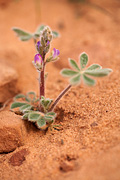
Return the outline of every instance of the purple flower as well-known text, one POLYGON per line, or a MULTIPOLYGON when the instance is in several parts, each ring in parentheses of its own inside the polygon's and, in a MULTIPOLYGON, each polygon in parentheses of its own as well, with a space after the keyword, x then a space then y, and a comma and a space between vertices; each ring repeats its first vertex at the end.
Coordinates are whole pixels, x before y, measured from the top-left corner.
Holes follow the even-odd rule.
POLYGON ((50 41, 47 41, 47 47, 50 43, 50 41))
POLYGON ((54 48, 53 51, 53 57, 54 59, 57 58, 60 53, 60 51, 59 50, 54 48))
POLYGON ((34 63, 36 64, 40 64, 41 65, 43 61, 42 56, 40 54, 36 54, 34 57, 34 63))
POLYGON ((41 45, 41 42, 39 41, 38 40, 37 45, 38 50, 41 45))

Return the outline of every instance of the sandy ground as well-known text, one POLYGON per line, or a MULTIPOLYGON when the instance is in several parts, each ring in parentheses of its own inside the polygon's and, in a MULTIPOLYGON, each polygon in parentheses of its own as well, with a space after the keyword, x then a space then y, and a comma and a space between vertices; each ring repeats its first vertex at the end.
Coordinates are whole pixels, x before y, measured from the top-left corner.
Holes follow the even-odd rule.
POLYGON ((47 71, 49 75, 46 85, 46 96, 50 98, 55 98, 63 88, 67 86, 68 81, 60 76, 59 72, 61 68, 68 67, 67 57, 78 59, 78 55, 84 51, 89 54, 89 64, 96 63, 100 64, 104 67, 112 68, 114 72, 108 77, 98 80, 96 87, 89 88, 82 85, 77 87, 73 87, 69 93, 61 101, 55 110, 58 115, 55 123, 63 125, 59 130, 44 132, 38 130, 32 125, 29 126, 28 135, 25 142, 25 145, 18 148, 13 152, 0 155, 0 179, 3 180, 54 180, 75 180, 79 179, 86 180, 120 180, 120 95, 119 86, 120 78, 119 74, 120 70, 120 4, 118 0, 91 1, 105 8, 111 15, 106 14, 103 10, 96 9, 91 6, 82 4, 73 4, 63 0, 59 1, 55 0, 41 0, 39 9, 33 0, 20 0, 18 1, 7 1, 1 4, 0 9, 0 60, 17 70, 19 77, 17 87, 21 92, 25 93, 30 90, 34 90, 38 93, 37 74, 31 62, 35 53, 34 45, 32 40, 24 43, 19 41, 11 30, 12 26, 20 27, 33 32, 38 25, 42 23, 49 25, 53 29, 60 31, 61 37, 53 41, 51 48, 55 47, 60 50, 60 59, 58 62, 49 64, 47 71), (19 157, 26 156, 21 161, 22 163, 14 164, 11 158, 14 157, 19 161, 19 157))

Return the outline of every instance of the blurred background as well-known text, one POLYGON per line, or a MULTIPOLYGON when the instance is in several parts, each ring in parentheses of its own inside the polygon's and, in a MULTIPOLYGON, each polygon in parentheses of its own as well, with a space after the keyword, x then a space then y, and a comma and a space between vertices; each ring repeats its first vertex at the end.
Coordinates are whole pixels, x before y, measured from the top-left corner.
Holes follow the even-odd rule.
MULTIPOLYGON (((33 40, 26 42, 22 42, 16 37, 14 32, 10 29, 13 27, 18 27, 23 29, 29 32, 34 32, 37 27, 41 24, 49 25, 53 30, 57 30, 60 34, 60 38, 53 40, 52 47, 55 47, 60 50, 60 60, 50 66, 54 66, 58 69, 61 69, 63 67, 68 66, 68 56, 77 60, 80 53, 84 51, 89 54, 90 63, 96 62, 101 64, 107 67, 111 68, 109 60, 114 52, 116 58, 119 58, 120 23, 120 0, 101 0, 103 1, 95 0, 30 0, 0 0, 0 59, 8 63, 16 68, 21 77, 21 81, 29 84, 27 88, 31 88, 31 86, 28 82, 29 70, 36 76, 36 73, 33 69, 31 62, 33 59, 35 51, 33 40), (23 68, 24 70, 24 76, 23 73, 23 68)), ((114 70, 114 61, 112 67, 114 70)))

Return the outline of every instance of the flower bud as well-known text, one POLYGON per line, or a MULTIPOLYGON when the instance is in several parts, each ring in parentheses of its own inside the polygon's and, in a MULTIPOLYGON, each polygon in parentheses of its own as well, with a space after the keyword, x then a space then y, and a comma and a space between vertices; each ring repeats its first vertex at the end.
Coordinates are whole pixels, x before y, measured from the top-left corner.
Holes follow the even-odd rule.
POLYGON ((36 54, 34 57, 34 59, 33 63, 37 70, 38 68, 39 72, 42 68, 43 66, 43 60, 41 55, 40 54, 36 54))
POLYGON ((58 60, 59 57, 58 57, 60 53, 60 51, 58 49, 54 48, 50 55, 47 59, 46 62, 49 62, 58 60))

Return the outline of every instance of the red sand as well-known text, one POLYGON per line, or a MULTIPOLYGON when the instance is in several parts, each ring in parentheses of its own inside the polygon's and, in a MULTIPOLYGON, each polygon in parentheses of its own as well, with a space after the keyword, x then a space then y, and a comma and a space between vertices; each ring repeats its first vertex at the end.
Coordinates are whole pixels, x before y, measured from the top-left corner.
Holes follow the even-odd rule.
POLYGON ((0 155, 0 179, 3 180, 46 180, 50 179, 67 180, 75 180, 79 179, 86 180, 120 180, 120 99, 119 86, 120 78, 119 74, 120 66, 120 47, 119 43, 120 37, 120 2, 114 0, 101 2, 97 0, 93 2, 107 9, 112 15, 112 17, 99 10, 87 5, 81 4, 73 4, 63 0, 59 1, 55 0, 42 0, 39 8, 35 14, 35 5, 34 1, 21 0, 17 2, 9 1, 0 7, 0 37, 1 41, 0 50, 0 59, 17 70, 19 77, 17 87, 23 94, 30 90, 34 90, 38 93, 37 74, 31 62, 34 56, 35 50, 32 40, 25 43, 18 41, 11 29, 14 26, 23 28, 29 31, 34 31, 37 25, 44 23, 60 32, 61 38, 53 41, 52 45, 61 51, 59 62, 49 64, 47 71, 49 74, 47 84, 46 96, 50 98, 55 98, 63 88, 67 86, 67 79, 63 80, 58 71, 63 67, 68 67, 67 57, 71 57, 77 60, 79 54, 84 51, 89 54, 89 64, 98 63, 105 67, 112 68, 114 72, 108 77, 98 80, 97 86, 92 88, 80 86, 73 87, 69 93, 61 101, 55 110, 58 114, 56 121, 57 124, 62 124, 60 131, 48 131, 47 133, 38 130, 32 125, 30 125, 25 143, 25 145, 18 148, 13 152, 0 155), (16 160, 11 161, 12 156, 16 160))

